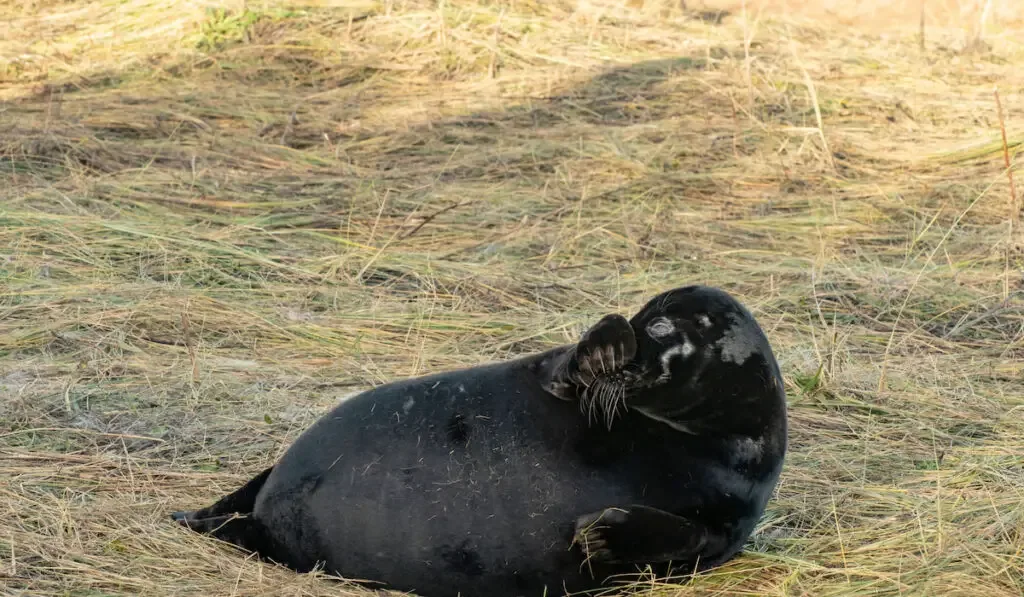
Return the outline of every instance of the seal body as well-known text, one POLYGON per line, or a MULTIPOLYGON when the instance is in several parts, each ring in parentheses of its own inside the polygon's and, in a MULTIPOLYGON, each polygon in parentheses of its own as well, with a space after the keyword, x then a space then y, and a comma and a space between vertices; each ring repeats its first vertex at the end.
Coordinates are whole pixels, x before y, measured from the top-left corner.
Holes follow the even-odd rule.
POLYGON ((779 476, 786 447, 785 399, 778 367, 765 336, 745 308, 721 290, 693 286, 655 296, 630 322, 613 314, 602 319, 577 343, 515 360, 388 383, 344 401, 306 430, 273 466, 208 508, 172 515, 182 524, 228 541, 301 572, 319 566, 344 578, 428 597, 524 597, 561 595, 606 586, 608 577, 671 561, 682 573, 712 567, 731 559, 742 547, 762 513, 779 476))

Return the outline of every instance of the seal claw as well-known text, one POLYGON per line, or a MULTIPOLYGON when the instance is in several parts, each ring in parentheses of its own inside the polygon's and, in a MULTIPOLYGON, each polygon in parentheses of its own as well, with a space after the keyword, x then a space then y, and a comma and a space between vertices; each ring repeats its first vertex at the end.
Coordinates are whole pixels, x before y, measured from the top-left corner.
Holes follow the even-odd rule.
POLYGON ((599 512, 580 516, 575 523, 575 531, 573 543, 579 545, 584 555, 586 560, 601 563, 614 563, 618 561, 614 554, 608 533, 612 526, 624 524, 628 518, 628 511, 620 508, 608 508, 599 512))
POLYGON ((584 333, 576 348, 576 370, 581 373, 578 382, 588 386, 599 375, 608 375, 618 371, 634 358, 637 348, 637 344, 633 329, 628 320, 618 314, 610 314, 605 316, 584 333))

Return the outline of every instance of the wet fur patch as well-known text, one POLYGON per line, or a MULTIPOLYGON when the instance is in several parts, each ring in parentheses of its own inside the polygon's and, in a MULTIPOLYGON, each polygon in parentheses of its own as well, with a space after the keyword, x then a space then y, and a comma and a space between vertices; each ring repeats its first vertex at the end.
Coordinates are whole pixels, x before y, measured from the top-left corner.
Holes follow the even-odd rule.
POLYGON ((486 570, 478 553, 471 548, 468 539, 454 547, 450 546, 443 546, 441 549, 441 556, 450 570, 454 573, 472 577, 476 577, 482 575, 486 570))
POLYGON ((468 441, 470 434, 470 426, 466 421, 464 416, 460 414, 455 414, 447 424, 447 432, 449 440, 454 444, 459 445, 465 445, 468 441))
POLYGON ((660 361, 662 369, 661 380, 666 380, 671 378, 671 362, 673 358, 678 356, 685 359, 691 356, 696 350, 694 344, 687 339, 684 339, 683 343, 670 347, 661 354, 660 361))
POLYGON ((719 347, 722 360, 741 365, 752 355, 760 353, 762 341, 749 322, 735 314, 728 314, 728 318, 731 325, 724 331, 722 338, 715 344, 719 347))
POLYGON ((745 461, 750 460, 757 460, 761 458, 764 452, 765 445, 765 441, 763 437, 755 438, 746 437, 736 441, 735 446, 735 452, 737 459, 745 461))

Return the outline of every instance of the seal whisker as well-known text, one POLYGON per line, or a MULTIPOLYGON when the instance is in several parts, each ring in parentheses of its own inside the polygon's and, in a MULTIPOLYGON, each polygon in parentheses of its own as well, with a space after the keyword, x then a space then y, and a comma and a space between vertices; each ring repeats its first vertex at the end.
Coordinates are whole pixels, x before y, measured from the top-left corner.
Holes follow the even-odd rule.
POLYGON ((615 415, 614 404, 612 401, 614 396, 613 394, 607 402, 606 400, 605 411, 605 423, 607 428, 611 430, 615 415))
MULTIPOLYGON (((620 405, 624 405, 625 387, 620 385, 616 387, 612 397, 612 412, 613 416, 618 415, 620 405)), ((611 420, 609 423, 609 428, 611 425, 611 420)))
POLYGON ((594 386, 587 386, 583 393, 580 404, 581 412, 586 412, 588 425, 592 424, 594 419, 596 406, 596 399, 595 392, 599 392, 600 387, 596 382, 594 386))
POLYGON ((605 415, 607 428, 610 428, 614 420, 616 412, 616 397, 617 393, 615 387, 608 387, 604 401, 605 415))
POLYGON ((606 424, 610 430, 619 409, 619 405, 624 402, 625 388, 622 384, 617 384, 609 389, 609 394, 606 403, 606 424))
POLYGON ((609 429, 610 428, 624 403, 626 390, 624 377, 606 377, 597 379, 594 384, 585 390, 581 398, 581 412, 586 412, 588 419, 588 424, 593 424, 598 416, 609 429))

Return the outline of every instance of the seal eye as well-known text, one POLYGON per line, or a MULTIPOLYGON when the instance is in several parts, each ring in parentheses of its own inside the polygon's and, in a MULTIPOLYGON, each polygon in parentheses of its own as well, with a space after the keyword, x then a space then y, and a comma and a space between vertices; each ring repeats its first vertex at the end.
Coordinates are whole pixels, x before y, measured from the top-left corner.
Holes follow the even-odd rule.
POLYGON ((659 317, 651 322, 646 328, 648 333, 655 338, 661 338, 672 334, 675 330, 675 326, 667 318, 659 317))

